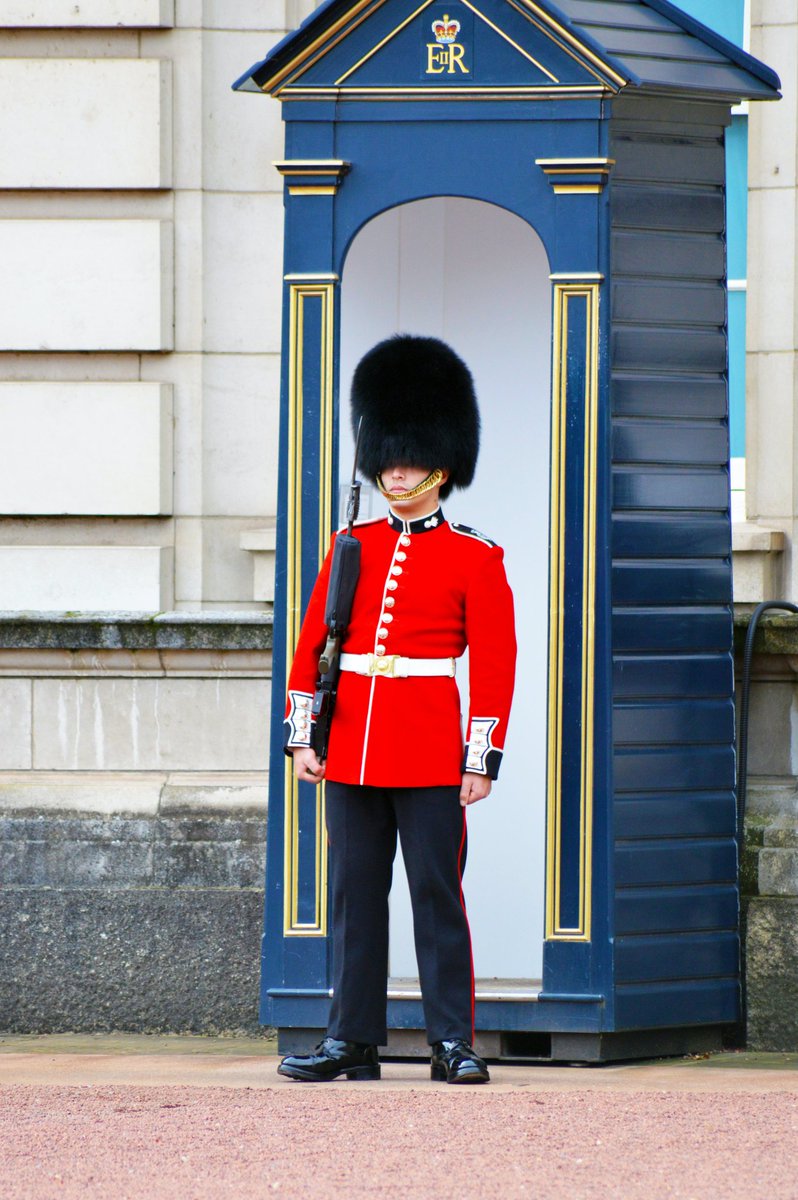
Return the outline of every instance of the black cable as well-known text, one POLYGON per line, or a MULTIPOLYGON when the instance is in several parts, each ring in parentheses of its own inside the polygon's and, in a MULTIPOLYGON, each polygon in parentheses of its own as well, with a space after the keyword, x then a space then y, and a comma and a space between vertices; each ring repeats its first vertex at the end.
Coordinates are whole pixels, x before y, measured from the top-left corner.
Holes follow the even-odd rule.
POLYGON ((744 840, 744 824, 747 788, 747 772, 750 676, 754 640, 759 621, 764 612, 773 609, 787 611, 798 615, 798 605, 785 601, 766 601, 759 604, 753 612, 747 632, 744 651, 742 683, 740 703, 740 722, 738 742, 737 835, 739 853, 742 858, 744 840))

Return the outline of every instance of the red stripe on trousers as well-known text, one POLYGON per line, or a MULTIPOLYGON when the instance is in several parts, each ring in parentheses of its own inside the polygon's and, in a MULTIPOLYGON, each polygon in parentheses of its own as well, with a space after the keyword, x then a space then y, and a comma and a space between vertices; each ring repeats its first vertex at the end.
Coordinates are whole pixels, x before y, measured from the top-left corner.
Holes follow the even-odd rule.
POLYGON ((463 851, 465 846, 467 830, 466 807, 462 808, 463 827, 458 856, 458 871, 460 879, 460 901, 466 923, 469 940, 469 944, 471 979, 471 1044, 475 1037, 475 980, 472 941, 462 885, 463 867, 462 863, 463 851))

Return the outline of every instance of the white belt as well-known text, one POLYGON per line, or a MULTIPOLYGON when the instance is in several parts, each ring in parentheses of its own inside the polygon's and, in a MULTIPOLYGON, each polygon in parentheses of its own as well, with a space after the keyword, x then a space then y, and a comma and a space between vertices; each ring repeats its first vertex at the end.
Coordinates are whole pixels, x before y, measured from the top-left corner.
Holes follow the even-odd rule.
POLYGON ((368 676, 400 677, 417 676, 440 676, 455 677, 455 658, 412 658, 395 655, 378 656, 372 653, 359 654, 341 653, 340 658, 341 670, 368 676))

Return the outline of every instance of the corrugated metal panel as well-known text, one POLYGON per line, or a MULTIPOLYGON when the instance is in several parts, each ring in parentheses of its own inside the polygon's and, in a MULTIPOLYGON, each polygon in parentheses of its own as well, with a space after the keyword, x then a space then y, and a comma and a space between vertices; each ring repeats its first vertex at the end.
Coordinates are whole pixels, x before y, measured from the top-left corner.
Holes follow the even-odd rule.
POLYGON ((739 982, 735 973, 734 977, 723 979, 693 979, 668 983, 618 985, 615 1002, 616 1020, 620 1028, 663 1028, 682 1025, 731 1023, 739 1018, 739 982))
POLYGON ((671 838, 680 836, 701 837, 718 837, 727 831, 735 813, 735 798, 732 792, 685 792, 677 796, 646 793, 621 797, 615 804, 615 832, 619 839, 671 838))
POLYGON ((731 655, 707 655, 651 656, 625 656, 617 658, 613 665, 613 692, 616 700, 644 699, 654 697, 726 697, 731 695, 733 688, 733 663, 731 655))
POLYGON ((616 935, 678 932, 694 930, 732 930, 736 927, 738 908, 738 896, 735 884, 619 889, 616 904, 616 935))
POLYGON ((720 935, 700 933, 654 937, 626 937, 618 939, 616 946, 616 979, 619 984, 650 982, 668 979, 666 963, 674 957, 678 957, 686 978, 734 976, 738 967, 739 941, 734 933, 729 932, 720 935))
POLYGON ((653 605, 644 609, 617 608, 613 610, 612 639, 616 656, 625 653, 658 655, 673 653, 709 653, 713 651, 730 652, 731 609, 727 606, 714 606, 664 608, 653 605))
MULTIPOLYGON (((734 787, 734 733, 726 357, 723 111, 664 100, 660 107, 627 99, 615 105, 610 154, 616 161, 610 182, 611 268, 612 477, 613 729, 616 1028, 731 1020, 737 1016, 738 914, 734 787)), ((641 12, 644 6, 583 0, 580 11, 641 12)), ((681 40, 646 27, 646 35, 664 55, 679 50, 681 40)), ((709 56, 696 51, 690 69, 706 71, 709 56)), ((633 45, 629 30, 614 44, 633 45)))
POLYGON ((604 49, 609 56, 639 79, 642 85, 665 90, 768 98, 774 95, 779 83, 774 75, 721 37, 662 0, 556 0, 557 5, 576 31, 604 49))
POLYGON ((727 557, 731 551, 728 520, 724 517, 710 514, 674 516, 629 513, 619 514, 614 519, 612 548, 614 559, 632 558, 636 559, 659 558, 727 557))

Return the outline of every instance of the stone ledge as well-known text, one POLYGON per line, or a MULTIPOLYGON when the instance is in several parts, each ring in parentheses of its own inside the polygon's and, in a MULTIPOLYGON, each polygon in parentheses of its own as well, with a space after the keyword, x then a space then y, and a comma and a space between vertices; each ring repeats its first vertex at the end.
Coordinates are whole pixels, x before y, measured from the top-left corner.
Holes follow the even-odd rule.
POLYGON ((0 611, 0 649, 201 649, 224 650, 270 650, 272 646, 273 616, 271 611, 258 612, 171 612, 153 613, 139 612, 65 613, 0 611))
MULTIPOLYGON (((754 653, 761 654, 793 656, 798 655, 798 614, 786 613, 766 613, 759 622, 754 642, 754 653)), ((744 650, 747 631, 750 624, 751 614, 734 610, 734 641, 735 651, 742 654, 744 650)))
POLYGON ((195 772, 5 771, 0 774, 0 815, 35 816, 137 817, 206 815, 215 817, 252 816, 265 820, 268 798, 268 776, 266 772, 195 772))
POLYGON ((733 553, 767 553, 783 551, 785 544, 785 535, 782 530, 746 521, 732 524, 732 545, 733 553))

